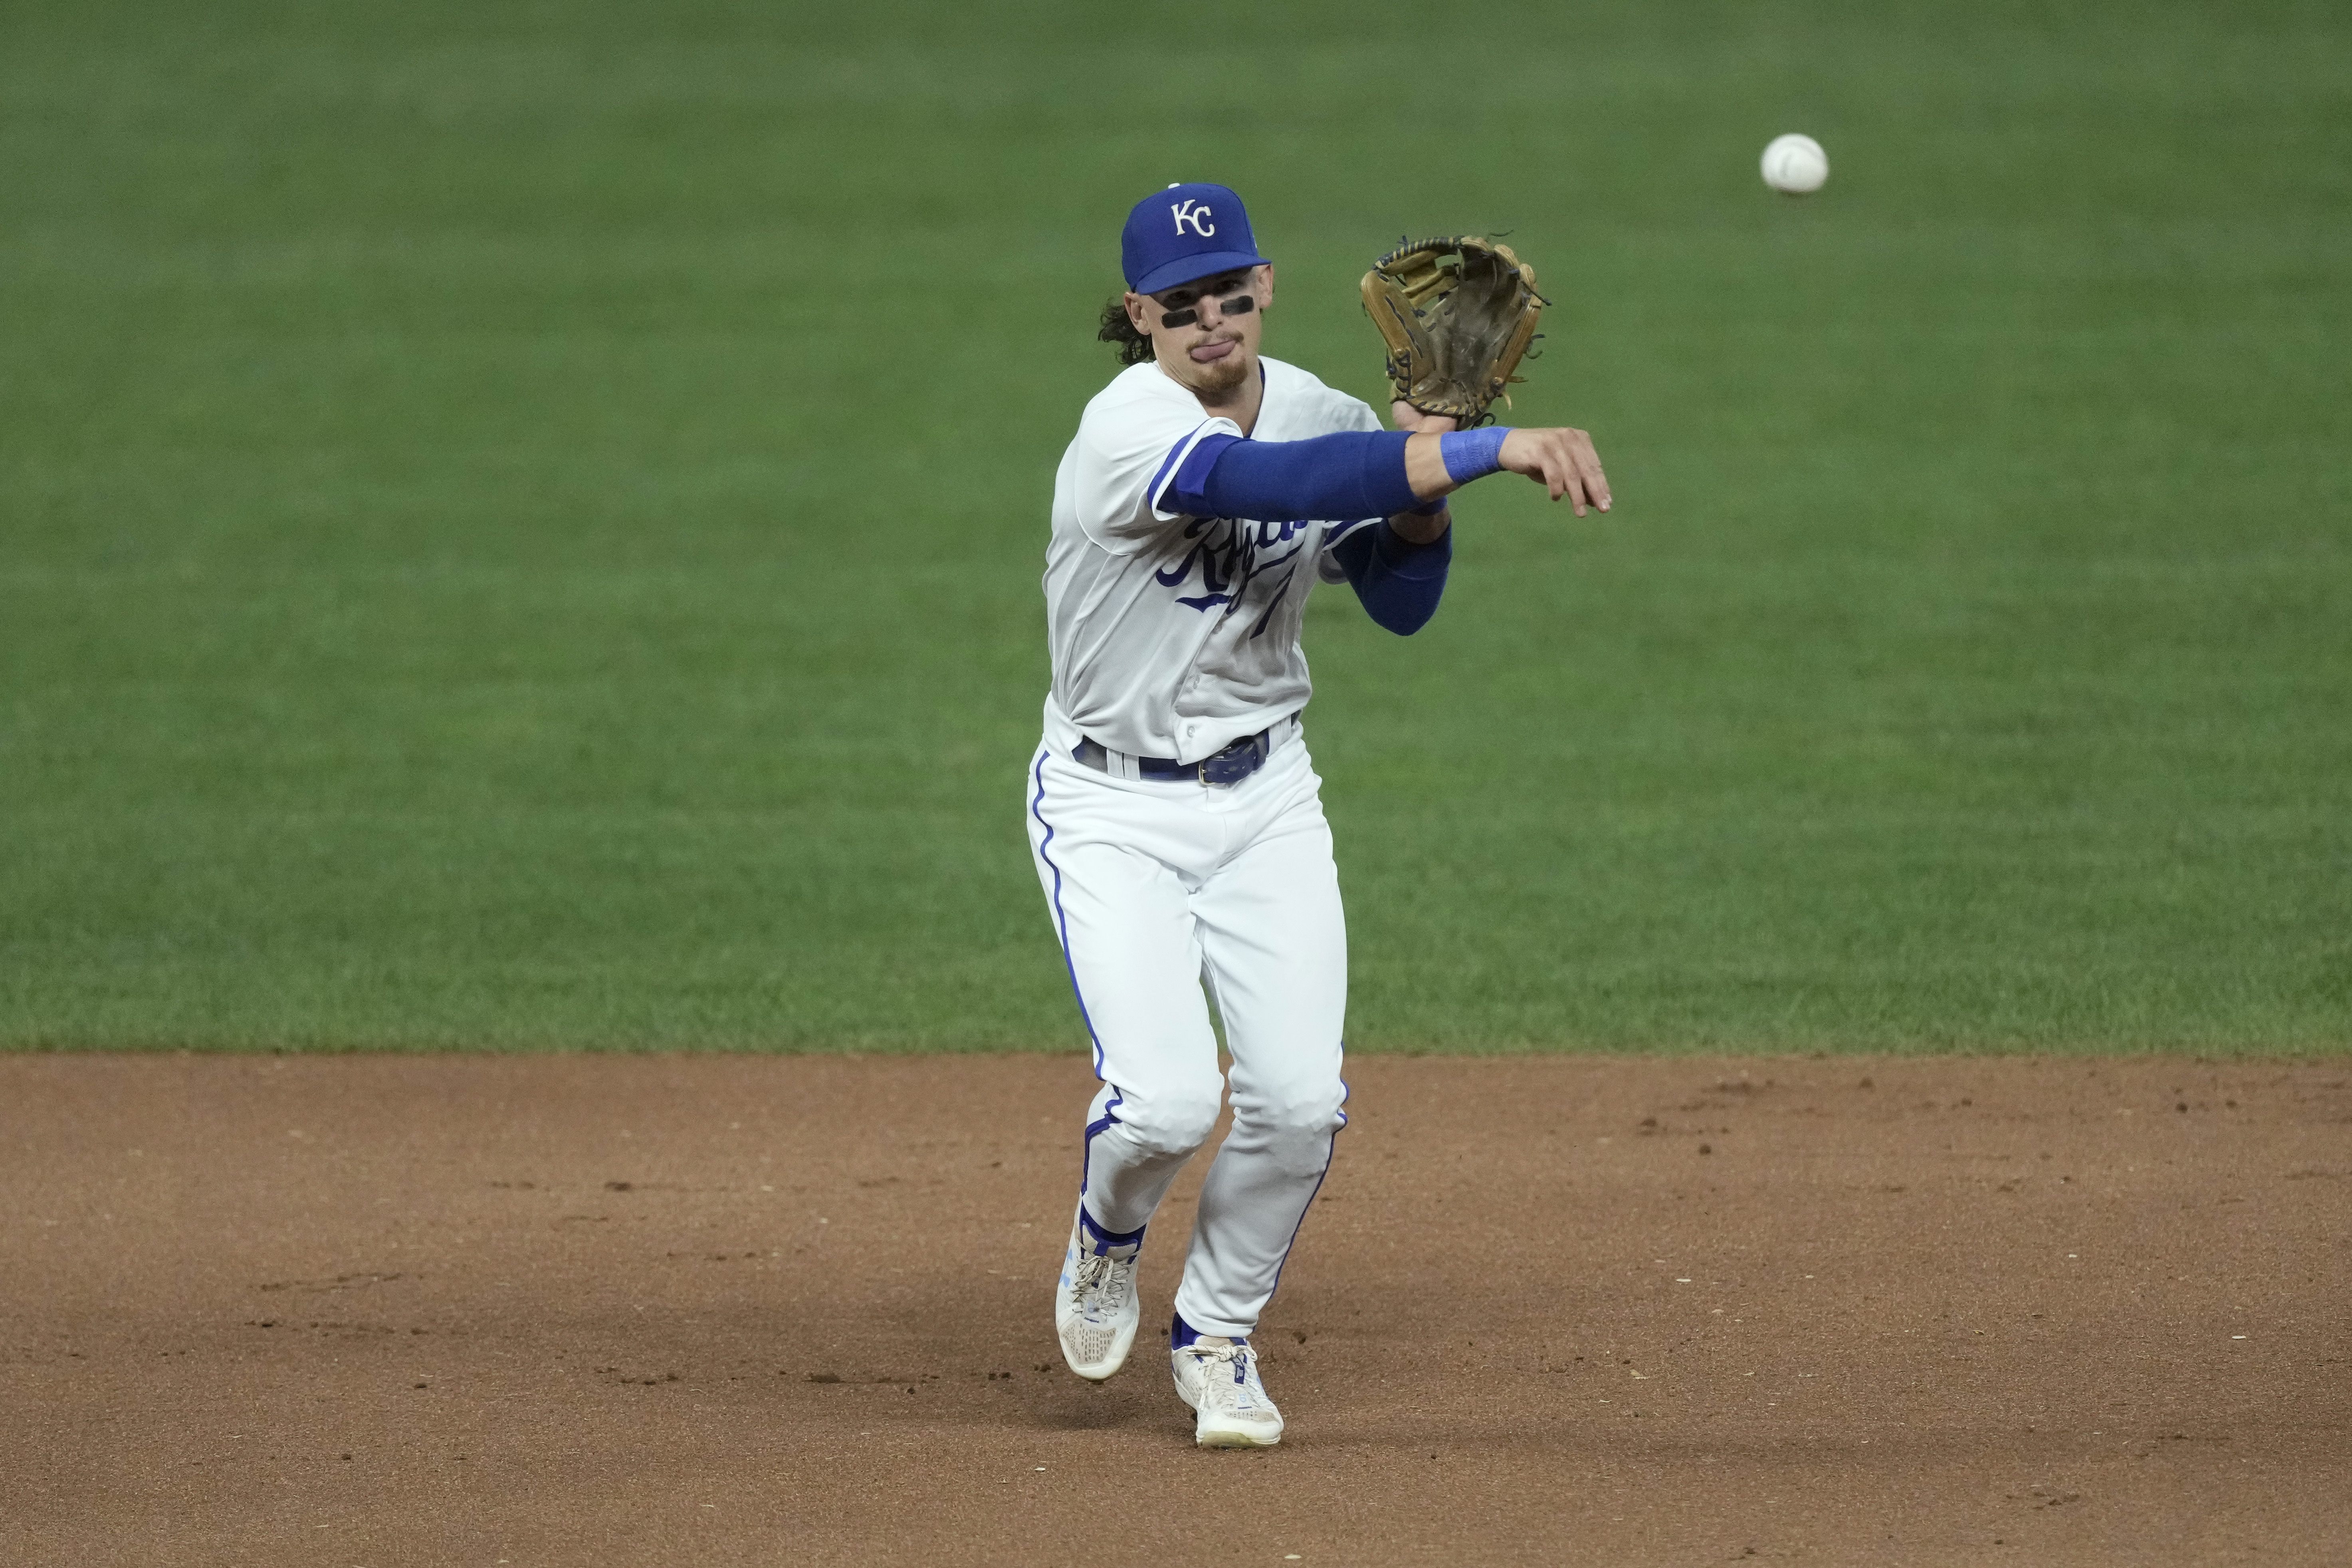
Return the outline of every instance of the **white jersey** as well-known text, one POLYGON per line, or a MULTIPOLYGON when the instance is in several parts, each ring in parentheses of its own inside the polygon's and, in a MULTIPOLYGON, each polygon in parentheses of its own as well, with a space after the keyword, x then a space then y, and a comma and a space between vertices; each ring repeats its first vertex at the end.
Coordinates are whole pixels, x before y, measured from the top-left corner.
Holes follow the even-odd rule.
MULTIPOLYGON (((1273 523, 1185 516, 1159 504, 1185 456, 1206 436, 1244 434, 1231 419, 1208 416, 1194 395, 1150 362, 1129 367, 1089 403, 1056 474, 1045 584, 1054 681, 1045 714, 1050 742, 1066 751, 1081 735, 1129 754, 1194 762, 1304 709, 1312 689, 1299 638, 1306 600, 1329 545, 1365 520, 1273 523)), ((1383 428, 1370 406, 1292 365, 1262 355, 1264 398, 1253 437, 1275 442, 1383 428)))

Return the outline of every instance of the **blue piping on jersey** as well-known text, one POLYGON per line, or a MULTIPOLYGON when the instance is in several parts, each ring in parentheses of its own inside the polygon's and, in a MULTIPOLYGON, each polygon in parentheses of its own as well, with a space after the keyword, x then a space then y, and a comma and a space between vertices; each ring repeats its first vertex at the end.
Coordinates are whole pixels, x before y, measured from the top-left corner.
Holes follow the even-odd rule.
POLYGON ((1160 492, 1171 471, 1194 438, 1210 421, 1203 420, 1171 448, 1147 489, 1147 499, 1150 505, 1158 510, 1160 492))
POLYGON ((1104 1061, 1103 1047, 1084 999, 1070 952, 1066 916, 1062 904, 1062 874, 1047 852, 1055 831, 1042 815, 1042 802, 1045 790, 1043 768, 1051 750, 1041 747, 1035 765, 1036 792, 1032 805, 1033 814, 1045 831, 1038 849, 1039 857, 1053 872, 1052 902, 1070 983, 1092 1046, 1096 1076, 1102 1079, 1104 1061))

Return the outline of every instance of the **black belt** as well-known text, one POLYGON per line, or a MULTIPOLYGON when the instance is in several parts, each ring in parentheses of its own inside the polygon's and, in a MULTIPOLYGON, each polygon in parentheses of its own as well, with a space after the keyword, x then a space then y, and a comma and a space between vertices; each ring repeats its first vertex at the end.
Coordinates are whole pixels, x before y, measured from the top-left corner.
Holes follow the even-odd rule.
MULTIPOLYGON (((1273 748, 1272 729, 1238 739, 1198 763, 1182 763, 1171 759, 1134 757, 1139 775, 1147 779, 1182 782, 1196 781, 1209 786, 1229 786, 1250 777, 1265 764, 1273 748)), ((1091 739, 1081 738, 1071 752, 1074 761, 1099 772, 1111 772, 1106 749, 1091 739)))

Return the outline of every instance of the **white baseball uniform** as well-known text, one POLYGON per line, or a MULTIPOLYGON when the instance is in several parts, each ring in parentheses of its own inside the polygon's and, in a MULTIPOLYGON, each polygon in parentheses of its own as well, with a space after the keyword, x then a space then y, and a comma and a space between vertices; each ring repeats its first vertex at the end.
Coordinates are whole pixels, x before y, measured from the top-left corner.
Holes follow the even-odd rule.
MULTIPOLYGON (((1175 1310, 1200 1333, 1241 1338, 1254 1331, 1345 1122, 1340 1069, 1346 983, 1345 922, 1319 789, 1297 720, 1312 689, 1299 642, 1305 599, 1318 578, 1339 580, 1326 553, 1339 537, 1373 521, 1269 523, 1184 516, 1160 505, 1182 458, 1207 435, 1242 435, 1232 420, 1209 417, 1192 394, 1149 362, 1129 368, 1090 402, 1057 472, 1045 575, 1053 680, 1025 802, 1033 853, 1103 1082, 1085 1124, 1081 1222, 1097 1246, 1136 1246, 1178 1170, 1211 1133, 1223 1092, 1210 1002, 1225 1026, 1234 1122, 1207 1177, 1175 1310), (1150 777, 1139 758, 1191 763, 1263 731, 1273 747, 1263 767, 1232 785, 1150 777), (1102 770, 1075 760, 1082 739, 1102 747, 1102 770)), ((1371 407, 1287 363, 1263 357, 1264 398, 1253 437, 1281 442, 1382 427, 1371 407)))

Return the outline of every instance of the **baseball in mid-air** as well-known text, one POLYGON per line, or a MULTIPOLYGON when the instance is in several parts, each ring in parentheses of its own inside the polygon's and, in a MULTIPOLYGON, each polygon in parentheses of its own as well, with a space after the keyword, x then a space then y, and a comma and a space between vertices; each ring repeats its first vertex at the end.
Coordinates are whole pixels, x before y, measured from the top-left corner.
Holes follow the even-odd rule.
POLYGON ((1805 195, 1821 189, 1829 175, 1829 164, 1822 146, 1810 136, 1791 132, 1775 138, 1765 149, 1761 161, 1762 180, 1774 190, 1790 195, 1805 195))

